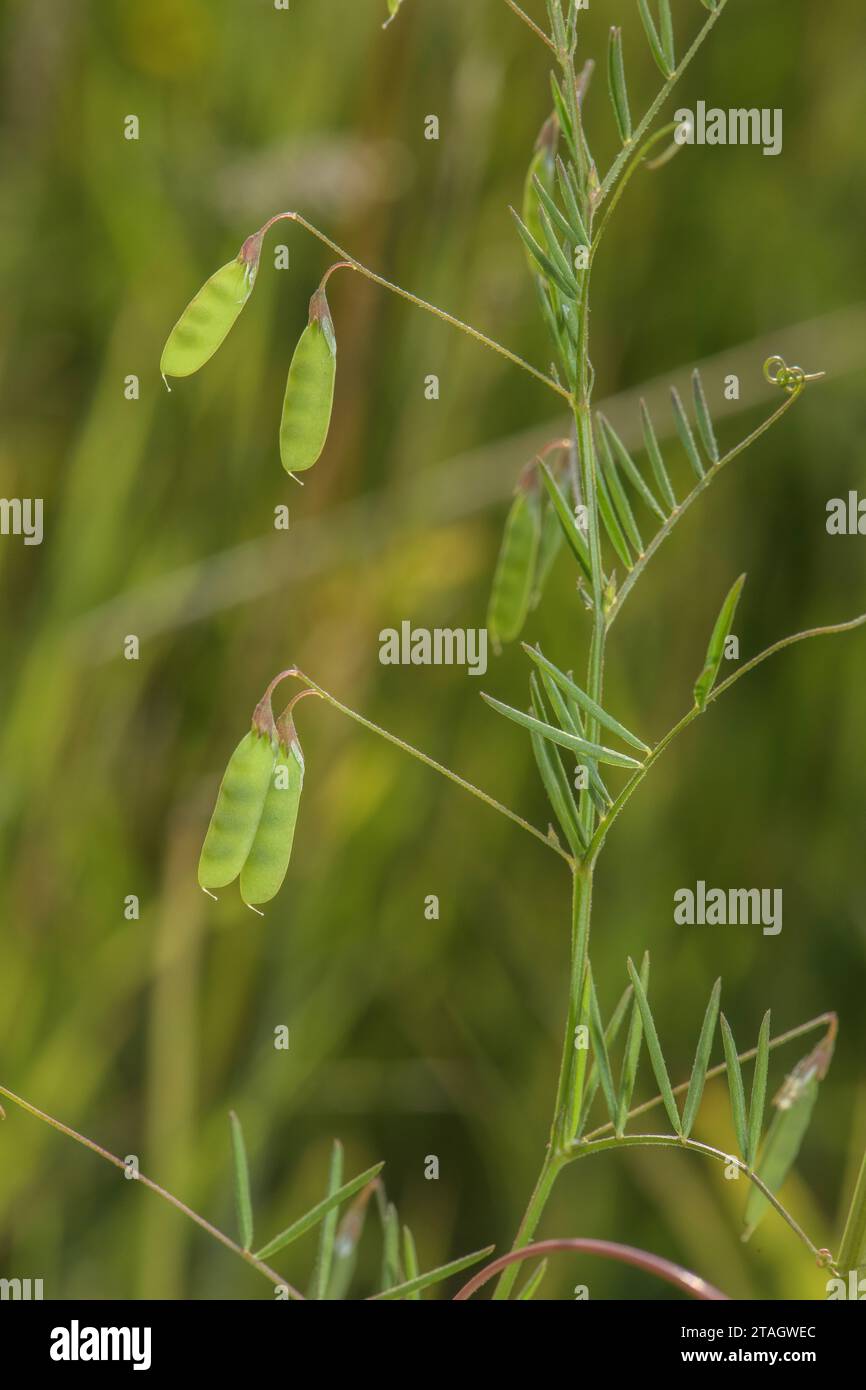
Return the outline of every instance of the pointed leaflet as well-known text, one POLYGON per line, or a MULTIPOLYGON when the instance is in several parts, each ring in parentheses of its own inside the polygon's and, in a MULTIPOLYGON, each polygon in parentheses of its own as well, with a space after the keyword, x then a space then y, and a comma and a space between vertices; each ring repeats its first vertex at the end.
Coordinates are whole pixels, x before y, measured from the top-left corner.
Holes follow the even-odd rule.
POLYGON ((534 181, 534 187, 539 201, 549 218, 552 225, 559 230, 569 243, 575 247, 586 244, 586 240, 582 222, 572 223, 560 209, 552 195, 536 177, 534 181))
POLYGON ((651 490, 610 422, 599 411, 597 418, 602 430, 607 437, 626 475, 647 506, 664 522, 668 518, 651 490))
POLYGON ((748 1150, 746 1161, 749 1167, 754 1166, 763 1126, 769 1056, 770 1023, 771 1015, 769 1009, 763 1017, 758 1040, 750 1101, 748 1125, 748 1150))
POLYGON ((463 1270, 489 1256, 496 1247, 491 1245, 388 1289, 373 1296, 373 1301, 394 1300, 408 1298, 411 1294, 432 1286, 463 1270))
POLYGON ((539 648, 523 643, 522 648, 530 658, 542 671, 547 673, 565 693, 569 695, 591 716, 611 732, 645 754, 650 753, 651 748, 629 731, 591 698, 571 679, 543 655, 539 648))
MULTIPOLYGON (((580 830, 573 794, 557 748, 535 733, 531 733, 531 740, 537 767, 555 815, 574 854, 581 854, 586 848, 586 842, 580 830)), ((539 719, 545 712, 539 691, 533 676, 531 684, 533 714, 539 719)))
POLYGON ((603 477, 607 482, 616 513, 629 540, 640 555, 644 550, 643 541, 627 496, 620 480, 617 467, 606 432, 600 426, 597 419, 597 434, 603 477))
POLYGON ((400 1225, 396 1206, 384 1198, 383 1189, 379 1188, 376 1195, 379 1200, 383 1232, 383 1241, 380 1286, 382 1292, 405 1281, 400 1252, 400 1225))
POLYGON ((664 464, 650 416, 645 402, 642 398, 640 404, 641 409, 642 427, 645 446, 656 480, 671 509, 675 509, 678 505, 675 493, 669 476, 664 464))
POLYGON ((670 5, 670 0, 659 0, 660 28, 661 42, 669 69, 673 72, 676 66, 676 60, 672 17, 670 5))
POLYGON ((590 968, 587 964, 587 968, 590 984, 590 1006, 589 1023, 594 1062, 611 1119, 615 1124, 617 1115, 617 1098, 615 1093, 609 1059, 594 982, 590 968))
POLYGON ((586 579, 591 582, 591 563, 586 537, 579 527, 574 515, 547 465, 542 463, 541 476, 565 538, 586 579))
MULTIPOLYGON (((541 674, 545 692, 561 728, 576 735, 581 738, 585 738, 585 730, 580 711, 575 702, 566 698, 561 689, 545 670, 541 674)), ((589 775, 589 791, 596 806, 603 813, 611 802, 611 798, 598 773, 597 765, 594 760, 588 759, 581 765, 587 768, 589 775)))
MULTIPOLYGON (((541 243, 543 232, 539 216, 539 198, 542 192, 549 194, 553 186, 554 159, 558 133, 558 121, 553 115, 545 123, 540 132, 528 170, 524 186, 522 210, 522 221, 537 243, 541 243)), ((529 258, 530 270, 534 273, 533 260, 529 258)))
MULTIPOLYGON (((338 1210, 335 1206, 323 1220, 320 1233, 317 1257, 313 1275, 311 1298, 322 1301, 326 1296, 331 1277, 335 1241, 337 1233, 338 1210)), ((327 1196, 331 1197, 340 1188, 343 1172, 343 1149, 339 1140, 334 1140, 330 1162, 327 1196)))
POLYGON ((621 30, 617 25, 610 28, 608 52, 608 76, 609 90, 617 125, 622 143, 627 144, 631 140, 632 126, 624 70, 621 30))
POLYGON ((641 767, 641 763, 627 755, 579 737, 538 720, 493 698, 482 692, 482 697, 492 708, 523 727, 567 748, 574 752, 588 755, 610 765, 634 769, 641 767))
POLYGON ((658 67, 666 78, 671 75, 671 68, 662 45, 661 39, 649 8, 648 0, 638 0, 638 7, 641 19, 652 54, 658 67))
POLYGON ((576 298, 578 293, 578 285, 572 274, 564 277, 553 260, 542 248, 512 207, 510 210, 517 226, 518 232, 528 252, 546 279, 556 285, 568 297, 576 298))
POLYGON ((557 180, 565 209, 571 224, 578 233, 577 239, 580 244, 588 246, 590 240, 579 204, 577 188, 570 172, 566 167, 561 158, 557 156, 556 163, 557 180))
POLYGON ((633 565, 629 549, 613 507, 605 478, 604 470, 600 468, 596 472, 598 510, 608 536, 618 556, 628 571, 632 569, 633 565))
POLYGON ((626 963, 641 1014, 642 1022, 653 1069, 662 1099, 669 1119, 676 1134, 682 1138, 682 1127, 668 1072, 661 1049, 655 1024, 651 1013, 647 996, 633 963, 630 957, 626 963))
MULTIPOLYGON (((629 1004, 633 997, 633 989, 628 985, 621 996, 605 1030, 604 1039, 609 1054, 618 1037, 627 1013, 629 1004)), ((599 1085, 599 1074, 594 1062, 589 1073, 581 1105, 577 1136, 581 1135, 599 1085)))
POLYGON ((729 635, 746 575, 742 573, 728 592, 718 616, 710 638, 703 669, 694 686, 695 705, 699 710, 703 710, 717 678, 724 652, 726 642, 729 635))
POLYGON ((546 208, 542 205, 539 210, 540 219, 544 233, 544 244, 560 276, 565 283, 574 283, 573 298, 577 297, 579 289, 572 267, 560 244, 551 218, 546 208))
POLYGON ((720 1018, 727 1069, 733 1121, 737 1142, 744 1160, 748 1152, 748 1137, 744 1091, 741 1067, 732 1033, 723 1012, 720 1018))
POLYGON ((705 476, 705 470, 701 461, 686 413, 679 395, 675 387, 671 387, 671 396, 674 412, 676 429, 694 471, 700 480, 705 476))
MULTIPOLYGON (((639 1006, 636 997, 633 1002, 622 1069, 615 1121, 615 1131, 618 1138, 624 1134, 638 1069, 643 1032, 642 1019, 639 1006)), ((650 965, 649 953, 645 952, 641 969, 641 982, 645 996, 648 988, 650 965)))
POLYGON ((245 1251, 251 1250, 253 1239, 253 1217, 248 1164, 242 1128, 238 1116, 232 1110, 229 1115, 235 1178, 235 1197, 241 1243, 245 1251))
POLYGON ((706 1010, 698 1042, 683 1112, 683 1135, 686 1139, 691 1132, 702 1098, 719 1012, 721 985, 720 977, 714 984, 706 1010))
POLYGON ((357 1261, 358 1246, 363 1232, 369 1201, 378 1185, 375 1179, 362 1189, 341 1219, 337 1230, 331 1274, 325 1297, 328 1301, 340 1301, 345 1297, 351 1283, 357 1261))
POLYGON ((376 1177, 385 1164, 381 1161, 336 1190, 315 1206, 256 1253, 257 1259, 267 1259, 301 1236, 316 1225, 332 1210, 376 1177))
POLYGON ((692 374, 692 387, 696 418, 699 433, 706 452, 711 463, 719 463, 719 452, 702 382, 699 371, 696 367, 692 374))

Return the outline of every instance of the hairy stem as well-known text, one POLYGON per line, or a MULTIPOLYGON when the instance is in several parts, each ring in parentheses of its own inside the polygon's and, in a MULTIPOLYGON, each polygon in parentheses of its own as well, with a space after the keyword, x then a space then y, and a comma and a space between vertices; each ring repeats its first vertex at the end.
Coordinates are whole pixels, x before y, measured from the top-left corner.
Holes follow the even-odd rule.
POLYGON ((305 682, 308 687, 338 711, 434 770, 516 824, 543 844, 557 853, 569 866, 573 866, 573 859, 561 846, 515 812, 445 766, 344 704, 299 670, 293 669, 290 673, 305 682))
POLYGON ((477 329, 416 295, 391 282, 362 264, 295 210, 273 215, 254 236, 262 239, 269 228, 280 220, 292 220, 339 256, 342 264, 340 268, 350 269, 372 282, 429 313, 498 354, 570 402, 571 396, 568 390, 555 380, 531 365, 522 358, 477 329))
MULTIPOLYGON (((134 1180, 155 1193, 196 1224, 216 1240, 266 1277, 275 1285, 285 1287, 292 1299, 303 1300, 305 1296, 287 1282, 278 1272, 241 1246, 195 1211, 156 1182, 139 1172, 134 1180)), ((0 1094, 21 1109, 92 1151, 125 1174, 129 1171, 122 1159, 65 1124, 44 1112, 6 1088, 0 1085, 0 1094)))

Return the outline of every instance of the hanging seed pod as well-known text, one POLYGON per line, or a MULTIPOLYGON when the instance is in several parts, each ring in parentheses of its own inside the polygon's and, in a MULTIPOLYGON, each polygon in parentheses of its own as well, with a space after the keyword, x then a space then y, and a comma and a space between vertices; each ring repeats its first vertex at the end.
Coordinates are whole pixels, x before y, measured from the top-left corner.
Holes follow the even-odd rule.
POLYGON ((336 368, 336 339, 325 290, 322 285, 311 297, 309 312, 309 321, 296 347, 289 370, 280 426, 280 454, 283 467, 291 474, 303 471, 313 466, 322 453, 327 438, 332 410, 336 368))
POLYGON ((169 376, 184 377, 193 374, 213 356, 231 329, 252 291, 257 273, 263 235, 259 232, 246 239, 237 257, 214 273, 194 297, 173 328, 165 345, 160 362, 160 370, 164 378, 169 376))
POLYGON ((541 529, 541 512, 536 469, 534 462, 522 473, 507 519, 495 572, 486 622, 495 650, 499 651, 503 643, 513 641, 520 633, 529 610, 535 579, 541 529))
POLYGON ((198 880, 201 887, 209 892, 232 883, 241 872, 255 838, 270 785, 276 756, 275 741, 267 730, 261 728, 254 719, 253 726, 234 751, 224 774, 199 861, 198 880))
POLYGON ((240 875, 240 893, 245 903, 252 906, 270 901, 278 892, 285 878, 291 854, 304 775, 304 758, 291 715, 288 711, 277 720, 278 750, 254 840, 240 875))

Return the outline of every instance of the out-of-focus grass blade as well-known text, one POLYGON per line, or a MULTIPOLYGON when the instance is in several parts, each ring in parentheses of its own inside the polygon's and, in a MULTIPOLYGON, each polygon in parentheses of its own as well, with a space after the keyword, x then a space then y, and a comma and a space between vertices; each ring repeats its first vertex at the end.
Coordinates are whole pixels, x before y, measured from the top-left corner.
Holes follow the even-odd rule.
POLYGON ((616 513, 629 540, 640 555, 644 552, 644 544, 626 493, 622 485, 607 435, 597 420, 598 427, 596 432, 599 448, 599 457, 603 474, 607 482, 616 513))
POLYGON ((521 726, 567 748, 576 753, 595 758, 602 762, 615 766, 636 769, 642 766, 640 762, 623 753, 591 742, 566 731, 545 723, 521 711, 509 706, 482 692, 482 697, 489 706, 521 726))
POLYGON ((680 1118, 647 996, 640 978, 630 957, 627 961, 627 966, 641 1015, 644 1032, 653 1069, 668 1117, 677 1136, 682 1137, 682 1126, 680 1118))
POLYGON ((676 429, 694 471, 699 479, 704 478, 705 472, 684 407, 678 392, 675 387, 671 387, 671 396, 674 413, 676 429))
POLYGON ((708 457, 712 463, 718 463, 720 455, 699 371, 696 367, 692 374, 692 387, 697 426, 703 445, 708 457))
MULTIPOLYGON (((403 1231, 403 1261, 408 1281, 410 1282, 418 1278, 419 1270, 416 1247, 413 1235, 409 1227, 404 1224, 403 1231)), ((421 1295, 417 1289, 406 1296, 408 1301, 421 1301, 421 1295)))
POLYGON ((694 686, 695 705, 700 710, 704 710, 708 698, 716 681, 724 654, 725 645, 731 629, 737 606, 746 577, 743 573, 731 587, 723 603, 712 632, 708 646, 703 668, 694 686))
POLYGON ((244 1138, 240 1120, 234 1111, 229 1111, 235 1182, 235 1199, 241 1243, 245 1251, 251 1251, 253 1239, 253 1216, 248 1163, 244 1138))
POLYGON ((255 1258, 266 1259, 284 1248, 319 1223, 329 1212, 355 1193, 377 1176, 385 1165, 381 1161, 339 1188, 316 1205, 257 1252, 255 1258))
POLYGON ((640 403, 643 435, 646 451, 657 482, 671 509, 674 510, 678 505, 675 493, 661 454, 652 422, 645 402, 642 398, 640 403))
POLYGON ((670 76, 671 70, 657 29, 648 5, 648 0, 638 0, 638 7, 641 19, 650 49, 659 69, 666 78, 670 76))
POLYGON ((608 81, 611 100, 621 140, 624 145, 630 142, 632 133, 632 124, 625 77, 622 44, 621 29, 615 25, 610 28, 608 51, 608 81))
POLYGON ((649 508, 664 522, 666 515, 616 431, 604 415, 599 412, 597 418, 602 429, 614 451, 623 470, 635 489, 649 508))
POLYGON ((748 1152, 746 1158, 747 1166, 753 1167, 757 1154, 763 1126, 769 1058, 770 1023, 771 1013, 768 1009, 763 1018, 759 1032, 750 1100, 748 1126, 748 1152))
POLYGON ((737 1141, 742 1156, 747 1162, 748 1144, 748 1136, 745 1101, 741 1067, 732 1032, 723 1012, 720 1016, 727 1070, 733 1122, 737 1141))
MULTIPOLYGON (((574 854, 578 855, 586 849, 586 841, 581 831, 572 791, 557 748, 537 734, 532 732, 531 737, 533 752, 541 778, 556 817, 574 854)), ((532 686, 532 706, 534 715, 539 718, 544 712, 536 682, 532 686)))
POLYGON ((547 1272, 548 1262, 545 1257, 536 1267, 516 1295, 518 1301, 532 1300, 539 1288, 547 1272))
POLYGON ((522 642, 523 649, 534 663, 551 677, 554 682, 584 710, 610 731, 643 753, 648 754, 652 749, 628 730, 589 696, 570 678, 545 657, 538 648, 522 642))
POLYGON ((702 1098, 719 1012, 721 988, 720 977, 714 984, 707 1007, 701 1029, 683 1111, 683 1138, 689 1138, 702 1098))
MULTIPOLYGON (((624 1133, 638 1070, 643 1033, 641 1011, 636 998, 633 999, 631 1014, 621 1075, 615 1122, 615 1133, 619 1139, 624 1133)), ((648 989, 650 966, 650 958, 648 950, 643 957, 640 977, 645 997, 648 989)))
POLYGON ((590 1010, 589 1021, 594 1063, 611 1120, 615 1123, 617 1114, 617 1099, 615 1093, 608 1052, 594 982, 590 968, 588 967, 590 984, 590 1010))
POLYGON ((864 1155, 841 1241, 837 1263, 840 1270, 847 1273, 851 1270, 859 1270, 866 1265, 866 1153, 864 1155))
MULTIPOLYGON (((317 1256, 310 1295, 312 1299, 321 1300, 325 1298, 330 1281, 339 1210, 335 1207, 324 1218, 320 1233, 317 1256)), ((343 1148, 339 1140, 334 1140, 330 1161, 327 1196, 331 1197, 340 1187, 343 1174, 343 1148)))
POLYGON ((374 1295, 373 1301, 394 1300, 406 1298, 411 1294, 432 1286, 486 1258, 493 1252, 495 1246, 491 1245, 485 1248, 463 1257, 374 1295))
POLYGON ((591 583, 592 576, 590 557, 587 539, 579 527, 575 517, 547 465, 543 464, 541 468, 542 479, 565 538, 586 579, 591 583))

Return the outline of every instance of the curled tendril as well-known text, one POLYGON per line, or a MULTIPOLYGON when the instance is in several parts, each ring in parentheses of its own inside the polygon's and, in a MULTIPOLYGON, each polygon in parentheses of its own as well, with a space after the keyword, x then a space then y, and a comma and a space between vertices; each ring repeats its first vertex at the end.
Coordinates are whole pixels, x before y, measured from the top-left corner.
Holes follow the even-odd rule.
POLYGON ((772 385, 780 387, 791 393, 800 390, 807 381, 820 379, 824 376, 825 372, 807 373, 798 365, 788 366, 782 357, 778 355, 773 355, 766 360, 763 367, 763 373, 767 381, 772 385))

